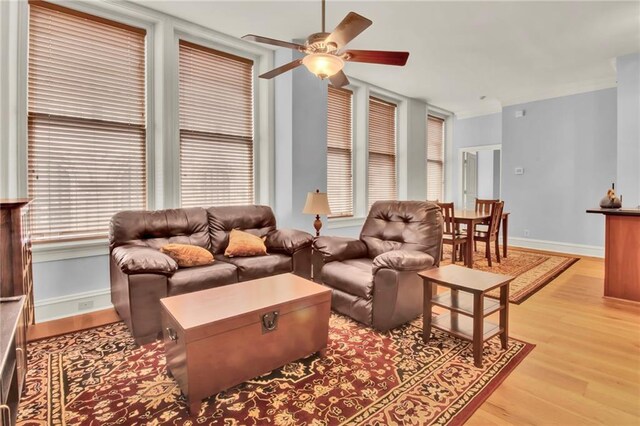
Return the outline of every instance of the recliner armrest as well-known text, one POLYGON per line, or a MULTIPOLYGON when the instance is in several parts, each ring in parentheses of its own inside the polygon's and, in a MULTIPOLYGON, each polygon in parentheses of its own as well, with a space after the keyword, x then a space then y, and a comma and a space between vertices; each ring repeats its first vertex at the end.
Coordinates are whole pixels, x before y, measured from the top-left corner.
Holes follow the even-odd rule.
POLYGON ((385 268, 400 271, 420 271, 429 268, 434 265, 435 259, 430 255, 424 252, 413 250, 392 250, 379 255, 373 260, 372 267, 372 272, 374 276, 378 270, 385 268))
POLYGON ((368 249, 364 242, 358 239, 339 237, 317 237, 313 243, 314 250, 320 254, 325 264, 332 261, 340 261, 357 258, 368 257, 368 249))
POLYGON ((265 242, 268 251, 280 252, 292 255, 297 251, 303 248, 311 246, 313 240, 313 236, 306 232, 294 229, 278 229, 268 235, 265 242))
POLYGON ((150 247, 134 245, 123 245, 113 249, 111 255, 116 265, 120 268, 123 273, 131 275, 136 274, 160 274, 170 276, 179 268, 176 261, 169 256, 157 250, 150 247))

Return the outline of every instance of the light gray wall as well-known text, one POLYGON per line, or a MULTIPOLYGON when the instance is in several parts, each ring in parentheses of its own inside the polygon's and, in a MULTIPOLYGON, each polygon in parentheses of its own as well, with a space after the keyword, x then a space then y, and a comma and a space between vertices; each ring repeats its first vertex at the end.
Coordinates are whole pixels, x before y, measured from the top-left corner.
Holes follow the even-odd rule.
POLYGON ((495 113, 486 115, 464 119, 455 118, 453 126, 453 145, 451 161, 447 166, 453 169, 452 178, 451 192, 453 196, 451 201, 461 205, 462 200, 460 176, 461 170, 461 161, 459 152, 460 148, 476 146, 491 145, 500 144, 502 140, 502 113, 495 113))
POLYGON ((617 182, 616 189, 618 194, 623 195, 623 206, 631 208, 636 206, 640 207, 640 53, 635 53, 617 58, 617 107, 618 111, 617 122, 618 141, 617 146, 617 182))
POLYGON ((36 303, 43 300, 92 291, 109 289, 109 260, 107 255, 54 261, 33 263, 34 297, 36 303))
POLYGON ((485 199, 489 199, 493 198, 494 184, 493 180, 494 176, 494 154, 492 150, 479 150, 477 158, 477 179, 478 187, 477 198, 485 199))
POLYGON ((500 199, 501 197, 500 189, 501 185, 501 150, 494 150, 493 153, 494 158, 493 161, 493 194, 492 199, 500 199))
POLYGON ((603 246, 604 227, 600 215, 585 214, 585 209, 595 207, 616 176, 616 88, 504 107, 502 121, 502 178, 502 196, 505 201, 505 209, 511 212, 509 230, 509 235, 513 237, 523 237, 525 228, 529 230, 531 239, 597 246, 603 246), (524 175, 514 175, 514 167, 524 167, 524 175), (515 110, 525 110, 525 117, 515 118, 515 110))
MULTIPOLYGON (((314 217, 302 214, 307 193, 319 189, 323 192, 326 190, 326 152, 327 82, 316 78, 303 67, 299 67, 292 72, 280 76, 275 79, 275 181, 275 204, 274 209, 280 226, 300 229, 310 232, 315 232, 312 225, 314 217)), ((280 48, 276 53, 276 67, 300 57, 300 53, 280 48)))

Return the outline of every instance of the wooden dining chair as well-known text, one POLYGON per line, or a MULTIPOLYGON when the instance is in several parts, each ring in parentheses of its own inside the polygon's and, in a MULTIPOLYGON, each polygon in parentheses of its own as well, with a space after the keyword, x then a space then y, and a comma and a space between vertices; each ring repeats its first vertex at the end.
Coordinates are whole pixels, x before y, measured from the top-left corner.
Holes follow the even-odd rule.
POLYGON ((500 201, 499 199, 480 199, 476 198, 475 201, 475 210, 477 213, 490 214, 491 212, 491 208, 494 203, 500 201))
POLYGON ((465 250, 468 239, 466 234, 461 234, 454 217, 454 203, 436 203, 441 209, 444 220, 443 229, 443 248, 445 244, 452 245, 452 263, 456 263, 457 249, 460 248, 461 260, 465 261, 465 250))
MULTIPOLYGON (((491 208, 494 203, 499 201, 499 199, 481 199, 475 198, 475 210, 477 213, 490 215, 491 211, 491 208)), ((474 231, 477 232, 487 232, 487 224, 476 224, 474 231)), ((478 252, 477 251, 477 242, 474 241, 474 251, 478 252)))
POLYGON ((488 261, 489 268, 492 266, 491 253, 491 243, 494 242, 497 262, 500 263, 500 257, 498 235, 504 204, 503 200, 492 204, 487 231, 476 231, 474 234, 474 241, 481 241, 485 243, 485 255, 488 261))

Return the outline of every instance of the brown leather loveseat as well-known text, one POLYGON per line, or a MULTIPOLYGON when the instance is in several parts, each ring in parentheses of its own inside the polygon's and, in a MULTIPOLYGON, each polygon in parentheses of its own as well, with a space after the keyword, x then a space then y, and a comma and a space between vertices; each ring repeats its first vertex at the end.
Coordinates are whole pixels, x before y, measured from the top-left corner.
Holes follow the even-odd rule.
POLYGON ((332 309, 379 330, 384 331, 394 328, 415 318, 422 313, 423 299, 422 283, 416 272, 439 265, 442 245, 443 220, 440 208, 434 203, 411 201, 380 201, 373 205, 361 231, 359 239, 336 237, 318 237, 314 242, 314 279, 332 288, 332 309))
POLYGON ((276 220, 270 207, 253 205, 203 208, 189 208, 154 211, 123 211, 113 216, 110 225, 110 257, 111 299, 119 315, 127 325, 139 345, 155 340, 161 329, 160 298, 176 295, 287 272, 293 272, 301 276, 311 277, 311 250, 312 236, 305 232, 287 229, 276 229, 276 220), (265 238, 269 256, 227 258, 223 254, 228 244, 228 233, 234 229, 239 229, 265 238), (159 250, 167 243, 176 243, 196 245, 208 249, 217 260, 210 265, 178 269, 176 261, 159 250))

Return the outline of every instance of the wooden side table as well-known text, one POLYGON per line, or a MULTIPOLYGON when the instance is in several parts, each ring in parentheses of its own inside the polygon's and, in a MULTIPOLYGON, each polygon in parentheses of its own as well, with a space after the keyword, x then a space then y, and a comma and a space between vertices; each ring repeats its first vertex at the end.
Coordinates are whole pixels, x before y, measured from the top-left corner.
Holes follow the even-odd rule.
POLYGON ((473 343, 474 363, 476 367, 482 367, 482 356, 484 342, 500 334, 503 350, 508 348, 508 331, 509 285, 514 277, 475 270, 455 265, 449 265, 442 267, 423 271, 418 274, 423 279, 424 289, 423 322, 423 340, 426 344, 429 340, 432 327, 473 343), (432 320, 432 305, 448 309, 451 313, 439 315, 432 320), (496 288, 500 288, 500 301, 486 297, 485 293, 496 288), (500 319, 499 325, 484 319, 486 317, 500 310, 500 319), (437 285, 448 287, 451 291, 433 296, 437 285))

